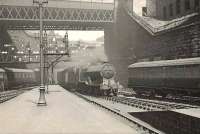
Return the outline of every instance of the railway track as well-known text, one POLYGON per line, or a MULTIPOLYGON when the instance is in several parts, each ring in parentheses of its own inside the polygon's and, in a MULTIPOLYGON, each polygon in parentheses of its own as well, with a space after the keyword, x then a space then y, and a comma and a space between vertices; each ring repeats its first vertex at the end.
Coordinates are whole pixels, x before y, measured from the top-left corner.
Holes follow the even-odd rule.
POLYGON ((94 97, 90 97, 77 93, 74 94, 81 98, 89 102, 98 106, 111 112, 114 114, 119 116, 132 123, 137 126, 137 127, 141 132, 143 134, 143 133, 146 134, 164 134, 164 133, 158 130, 153 128, 150 126, 144 124, 140 122, 136 119, 131 117, 130 115, 126 113, 126 114, 120 112, 120 111, 113 109, 110 108, 96 101, 92 98, 96 98, 94 97))
POLYGON ((156 97, 152 99, 156 100, 160 100, 158 101, 162 100, 170 102, 175 102, 187 104, 194 105, 200 105, 200 97, 185 96, 180 97, 176 96, 178 97, 173 96, 175 97, 169 97, 162 99, 164 98, 160 98, 156 97))
POLYGON ((23 93, 24 93, 25 90, 29 90, 34 88, 36 86, 32 87, 27 87, 21 88, 17 90, 12 90, 8 91, 0 92, 0 103, 6 102, 7 101, 23 93))
POLYGON ((151 97, 143 95, 144 96, 137 96, 135 92, 132 90, 131 92, 130 89, 127 91, 124 90, 119 92, 120 95, 127 96, 135 97, 143 99, 148 99, 152 100, 163 101, 175 103, 180 103, 192 105, 196 105, 200 106, 200 97, 186 96, 169 96, 162 98, 164 97, 158 96, 152 97, 151 95, 151 97))
POLYGON ((179 103, 168 102, 160 101, 151 100, 135 98, 131 97, 105 97, 103 98, 110 101, 114 101, 120 103, 121 103, 132 106, 138 108, 150 111, 160 110, 164 110, 181 109, 194 108, 198 108, 198 106, 185 104, 179 103))
POLYGON ((2 103, 11 99, 19 95, 20 94, 21 94, 25 91, 21 90, 12 90, 10 91, 0 92, 0 103, 2 103))

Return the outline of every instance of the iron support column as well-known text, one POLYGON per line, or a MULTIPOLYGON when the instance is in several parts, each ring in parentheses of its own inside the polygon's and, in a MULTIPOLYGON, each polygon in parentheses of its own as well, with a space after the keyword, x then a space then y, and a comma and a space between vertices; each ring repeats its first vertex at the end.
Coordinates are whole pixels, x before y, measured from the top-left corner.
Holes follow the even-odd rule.
POLYGON ((40 13, 39 11, 40 17, 40 90, 39 88, 40 92, 39 100, 37 104, 39 106, 46 106, 47 104, 46 105, 45 93, 44 78, 44 53, 43 38, 43 19, 42 21, 43 17, 43 3, 41 2, 37 3, 39 4, 39 9, 40 13))

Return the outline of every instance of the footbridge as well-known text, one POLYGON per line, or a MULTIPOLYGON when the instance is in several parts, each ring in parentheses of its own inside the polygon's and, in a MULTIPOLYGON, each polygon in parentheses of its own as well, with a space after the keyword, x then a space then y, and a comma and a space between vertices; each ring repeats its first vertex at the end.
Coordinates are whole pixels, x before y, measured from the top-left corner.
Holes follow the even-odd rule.
MULTIPOLYGON (((48 4, 44 4, 43 13, 43 17, 44 25, 47 30, 91 30, 89 29, 96 30, 102 30, 105 26, 113 23, 114 17, 114 2, 111 0, 102 0, 98 2, 93 1, 82 1, 56 0, 48 0, 48 4)), ((37 4, 33 4, 33 0, 0 0, 0 25, 10 30, 35 30, 39 29, 39 9, 37 4)))

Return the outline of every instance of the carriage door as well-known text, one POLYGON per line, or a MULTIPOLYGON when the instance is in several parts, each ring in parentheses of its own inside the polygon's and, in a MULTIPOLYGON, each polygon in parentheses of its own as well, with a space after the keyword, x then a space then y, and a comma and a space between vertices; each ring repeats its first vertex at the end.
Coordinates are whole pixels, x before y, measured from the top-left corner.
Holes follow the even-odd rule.
POLYGON ((1 73, 0 74, 0 91, 4 91, 4 79, 3 75, 5 74, 1 73))
POLYGON ((65 75, 65 83, 68 83, 69 80, 68 75, 69 77, 68 72, 66 72, 65 75))

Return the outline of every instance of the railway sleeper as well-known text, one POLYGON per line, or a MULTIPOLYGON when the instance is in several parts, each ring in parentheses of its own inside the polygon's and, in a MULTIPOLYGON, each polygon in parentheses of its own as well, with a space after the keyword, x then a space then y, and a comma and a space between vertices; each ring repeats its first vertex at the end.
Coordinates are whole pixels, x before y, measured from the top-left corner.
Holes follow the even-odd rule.
POLYGON ((98 103, 83 96, 79 94, 75 94, 78 96, 87 101, 99 106, 102 108, 106 109, 111 112, 116 114, 116 115, 120 116, 134 124, 139 128, 145 132, 147 132, 151 134, 157 134, 159 133, 152 131, 154 130, 149 129, 142 125, 137 123, 137 122, 134 121, 123 115, 119 113, 104 106, 98 103))

